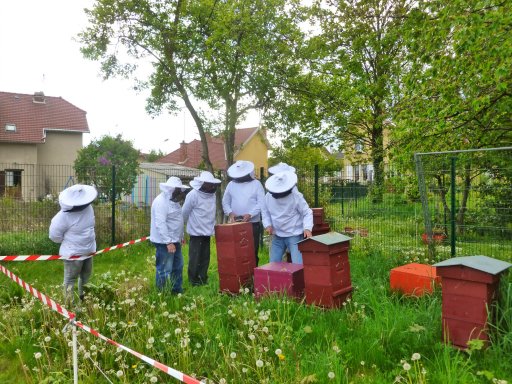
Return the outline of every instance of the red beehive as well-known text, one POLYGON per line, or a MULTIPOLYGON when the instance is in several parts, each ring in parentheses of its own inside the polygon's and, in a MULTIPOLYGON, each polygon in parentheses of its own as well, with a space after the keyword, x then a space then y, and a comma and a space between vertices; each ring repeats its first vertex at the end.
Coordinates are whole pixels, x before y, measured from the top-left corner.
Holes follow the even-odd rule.
POLYGON ((225 292, 229 293, 236 294, 240 293, 240 289, 246 287, 251 287, 253 280, 253 274, 248 274, 246 275, 219 275, 219 289, 221 292, 225 292))
POLYGON ((390 288, 401 292, 406 295, 421 296, 426 293, 432 293, 433 289, 435 283, 440 284, 441 280, 436 273, 436 268, 430 265, 415 263, 411 263, 399 267, 393 268, 390 272, 390 288))
POLYGON ((256 264, 255 260, 252 227, 252 223, 246 222, 240 223, 220 224, 215 226, 215 232, 220 290, 235 293, 239 292, 240 287, 250 285, 256 264))
POLYGON ((437 273, 442 279, 442 308, 443 340, 448 341, 458 347, 467 348, 469 339, 489 340, 487 332, 488 328, 487 323, 489 318, 488 310, 493 302, 497 297, 500 275, 504 271, 509 268, 512 264, 484 256, 470 256, 468 257, 458 257, 446 260, 434 265, 437 269, 437 273))
POLYGON ((349 297, 352 290, 350 274, 350 267, 348 257, 348 252, 351 238, 335 232, 314 236, 299 243, 299 250, 301 251, 304 265, 304 275, 306 302, 309 304, 314 304, 326 307, 338 307, 349 297))
POLYGON ((312 208, 313 216, 313 225, 312 232, 313 236, 324 234, 329 232, 330 230, 330 225, 326 222, 324 220, 324 209, 322 208, 312 208))
POLYGON ((267 264, 254 269, 254 290, 256 297, 260 297, 266 294, 273 293, 284 293, 291 297, 302 298, 304 294, 304 274, 303 265, 284 262, 271 262, 267 264))
POLYGON ((312 208, 313 216, 313 224, 323 224, 324 222, 324 209, 322 208, 312 208))

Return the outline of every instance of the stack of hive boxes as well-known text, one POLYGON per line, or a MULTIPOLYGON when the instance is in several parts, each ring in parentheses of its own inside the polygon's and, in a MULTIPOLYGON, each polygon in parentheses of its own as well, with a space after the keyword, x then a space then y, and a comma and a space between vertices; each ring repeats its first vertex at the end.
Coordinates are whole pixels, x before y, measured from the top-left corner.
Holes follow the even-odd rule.
POLYGON ((245 222, 243 223, 221 224, 215 226, 215 231, 220 291, 232 293, 239 293, 240 288, 252 285, 254 270, 256 266, 254 250, 252 223, 245 222))
POLYGON ((437 269, 437 273, 442 279, 442 308, 443 340, 461 348, 467 348, 469 340, 476 339, 488 341, 489 337, 488 321, 493 318, 492 313, 493 305, 498 297, 498 291, 501 274, 512 266, 510 263, 485 256, 467 256, 465 257, 457 257, 442 261, 434 265, 437 269))
POLYGON ((303 265, 284 262, 272 262, 254 269, 254 291, 256 298, 272 293, 285 294, 288 296, 298 298, 302 298, 304 294, 304 274, 303 265))
POLYGON ((336 308, 341 306, 346 299, 350 296, 352 291, 348 253, 351 238, 335 232, 314 236, 299 243, 299 249, 302 253, 304 268, 304 276, 306 303, 331 308, 336 308))
POLYGON ((313 214, 313 225, 312 232, 313 236, 324 234, 329 232, 330 231, 330 227, 329 223, 325 222, 324 212, 324 208, 312 208, 313 214))

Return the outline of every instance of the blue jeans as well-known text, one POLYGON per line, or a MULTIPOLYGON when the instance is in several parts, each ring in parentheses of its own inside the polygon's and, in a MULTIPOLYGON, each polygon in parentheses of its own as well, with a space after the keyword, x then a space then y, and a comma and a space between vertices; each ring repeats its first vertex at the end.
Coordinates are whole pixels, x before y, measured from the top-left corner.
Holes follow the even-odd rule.
POLYGON ((172 283, 172 293, 182 293, 183 269, 183 265, 184 265, 182 252, 180 243, 174 243, 176 249, 176 253, 169 253, 167 250, 167 244, 153 243, 156 249, 156 285, 159 290, 170 287, 172 283))
POLYGON ((298 248, 298 242, 303 240, 305 236, 301 235, 292 236, 288 237, 281 237, 273 234, 273 236, 270 253, 270 262, 281 262, 285 251, 288 247, 289 252, 291 253, 292 263, 299 264, 303 263, 302 259, 302 255, 298 248))

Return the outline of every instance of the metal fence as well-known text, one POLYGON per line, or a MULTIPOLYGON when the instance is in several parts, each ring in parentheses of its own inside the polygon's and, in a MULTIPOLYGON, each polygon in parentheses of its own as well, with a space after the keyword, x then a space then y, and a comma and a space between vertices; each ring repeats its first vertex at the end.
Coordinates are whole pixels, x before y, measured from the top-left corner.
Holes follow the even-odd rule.
MULTIPOLYGON (((320 168, 298 169, 298 188, 312 207, 323 207, 331 229, 351 236, 353 246, 359 247, 369 255, 382 255, 388 257, 398 257, 411 261, 479 254, 511 261, 512 251, 512 167, 507 159, 511 157, 510 148, 497 151, 477 151, 469 153, 417 154, 416 158, 417 174, 410 170, 387 170, 382 201, 375 202, 371 195, 372 182, 344 178, 341 170, 320 168)), ((0 164, 0 254, 16 254, 57 252, 59 247, 48 239, 48 229, 51 219, 59 209, 57 197, 61 190, 79 181, 71 166, 38 166, 27 164, 0 164)), ((149 234, 150 204, 160 191, 158 184, 171 176, 178 176, 186 183, 201 171, 165 164, 141 164, 134 187, 127 193, 121 194, 111 193, 115 188, 115 169, 111 169, 114 186, 106 182, 100 189, 100 199, 94 203, 98 247, 126 241, 149 234)), ((266 170, 256 170, 261 181, 265 182, 266 170)), ((215 175, 226 180, 225 173, 215 175)))

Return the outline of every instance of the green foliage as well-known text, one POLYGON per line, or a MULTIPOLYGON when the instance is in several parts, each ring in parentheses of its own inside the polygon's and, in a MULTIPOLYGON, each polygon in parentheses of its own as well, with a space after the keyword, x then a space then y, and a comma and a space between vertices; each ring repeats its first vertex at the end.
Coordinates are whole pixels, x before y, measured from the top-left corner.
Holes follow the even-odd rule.
POLYGON ((413 151, 425 152, 454 149, 500 147, 512 143, 509 117, 512 110, 512 95, 510 91, 512 86, 512 59, 510 54, 512 47, 512 35, 509 30, 512 19, 512 5, 509 1, 495 2, 484 2, 477 0, 459 0, 449 1, 418 1, 418 9, 410 15, 403 37, 408 47, 407 66, 404 65, 403 97, 396 110, 396 123, 400 126, 395 132, 394 140, 397 144, 395 153, 398 158, 405 155, 409 158, 413 151))
POLYGON ((151 150, 147 156, 146 159, 147 162, 154 162, 165 155, 161 150, 151 150))
POLYGON ((274 165, 280 162, 283 162, 295 167, 296 169, 311 170, 313 165, 317 165, 323 170, 321 171, 340 170, 343 166, 343 162, 323 147, 309 145, 306 143, 297 145, 287 142, 283 146, 273 149, 271 157, 269 159, 269 166, 274 165))
MULTIPOLYGON (((78 311, 79 320, 118 342, 187 374, 215 382, 258 383, 267 382, 284 383, 392 383, 481 383, 481 377, 500 380, 512 377, 512 367, 507 351, 499 344, 470 355, 443 344, 441 337, 441 296, 439 291, 420 297, 407 297, 389 291, 389 269, 399 265, 380 253, 378 247, 369 243, 363 247, 352 248, 350 252, 351 279, 354 289, 352 297, 340 309, 323 309, 276 294, 256 300, 248 290, 236 295, 219 295, 215 252, 213 243, 209 285, 202 287, 189 287, 185 278, 185 294, 169 295, 156 292, 154 284, 154 248, 146 242, 98 256, 94 260, 94 271, 85 301, 78 311)), ((69 326, 64 333, 62 316, 18 290, 2 295, 0 359, 0 381, 8 383, 61 382, 72 377, 70 357, 72 336, 69 326)), ((142 361, 87 333, 78 331, 79 381, 87 384, 104 381, 103 373, 112 381, 123 383, 164 382, 170 377, 142 361)), ((18 265, 15 273, 58 302, 61 296, 62 263, 57 262, 18 265)), ((1 289, 16 285, 0 275, 1 289)), ((263 262, 269 258, 264 249, 261 256, 263 262)))
POLYGON ((88 11, 89 25, 80 35, 83 53, 86 58, 100 61, 104 77, 121 76, 127 77, 136 74, 137 66, 150 60, 153 71, 148 77, 136 81, 136 89, 148 89, 152 92, 147 102, 147 109, 152 115, 165 111, 177 112, 179 99, 184 102, 198 129, 202 141, 203 160, 207 169, 212 170, 206 143, 206 133, 220 133, 225 140, 228 165, 233 162, 235 127, 249 110, 267 108, 271 102, 292 57, 291 49, 302 35, 299 26, 300 16, 297 11, 298 0, 253 0, 219 1, 206 0, 176 1, 170 0, 156 1, 142 0, 138 1, 98 0, 88 11))
POLYGON ((74 168, 80 183, 95 185, 100 194, 100 197, 108 200, 112 199, 113 171, 113 167, 115 167, 116 192, 116 197, 130 193, 135 183, 138 170, 138 158, 139 154, 130 141, 123 140, 120 134, 115 137, 105 135, 101 138, 93 141, 87 146, 80 150, 74 164, 74 168))

